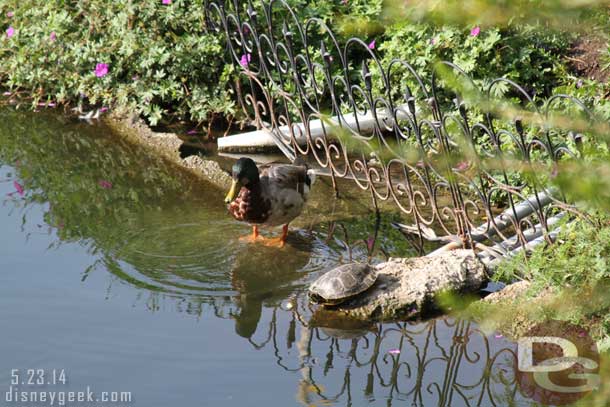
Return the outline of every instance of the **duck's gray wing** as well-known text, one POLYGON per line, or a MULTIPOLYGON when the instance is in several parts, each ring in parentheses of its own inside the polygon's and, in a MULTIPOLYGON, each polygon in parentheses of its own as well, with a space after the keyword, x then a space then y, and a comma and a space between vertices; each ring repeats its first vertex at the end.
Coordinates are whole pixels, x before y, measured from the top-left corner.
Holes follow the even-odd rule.
POLYGON ((306 194, 308 192, 311 185, 311 180, 307 172, 307 167, 287 164, 275 164, 262 169, 262 178, 267 177, 269 185, 273 188, 282 189, 290 189, 295 190, 302 194, 306 194))

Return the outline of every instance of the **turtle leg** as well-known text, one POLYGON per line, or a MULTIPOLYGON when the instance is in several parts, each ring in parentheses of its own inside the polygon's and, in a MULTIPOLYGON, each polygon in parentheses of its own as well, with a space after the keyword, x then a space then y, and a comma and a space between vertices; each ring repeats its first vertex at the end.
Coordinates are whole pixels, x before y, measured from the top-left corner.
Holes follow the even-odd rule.
POLYGON ((264 240, 263 244, 266 246, 283 248, 285 245, 286 240, 288 233, 288 225, 290 224, 286 223, 288 224, 283 225, 281 237, 277 238, 269 239, 264 239, 264 240))
POLYGON ((259 234, 259 230, 257 225, 252 225, 253 229, 252 234, 240 237, 239 240, 245 242, 249 243, 253 243, 263 237, 259 234))

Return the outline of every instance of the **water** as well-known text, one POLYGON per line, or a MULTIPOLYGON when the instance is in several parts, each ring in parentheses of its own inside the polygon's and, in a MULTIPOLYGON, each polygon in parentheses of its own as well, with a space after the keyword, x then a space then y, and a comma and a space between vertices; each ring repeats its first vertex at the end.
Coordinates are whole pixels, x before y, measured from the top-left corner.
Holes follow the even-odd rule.
POLYGON ((281 250, 239 242, 238 236, 249 233, 249 226, 233 221, 225 212, 222 192, 176 170, 173 166, 112 136, 105 127, 79 124, 56 116, 34 115, 0 109, 0 322, 2 337, 0 344, 0 405, 26 405, 6 400, 14 373, 20 383, 13 391, 79 391, 89 387, 98 397, 103 392, 129 392, 132 401, 107 405, 170 406, 247 406, 482 405, 503 405, 515 396, 516 386, 512 372, 514 345, 504 339, 482 333, 475 324, 448 317, 426 321, 363 325, 339 323, 315 316, 304 295, 308 283, 328 269, 351 259, 382 261, 386 256, 413 254, 407 243, 388 224, 399 215, 384 213, 372 254, 365 241, 375 236, 375 219, 366 201, 350 199, 332 200, 328 182, 317 183, 309 210, 293 225, 287 246, 281 250), (44 385, 29 384, 30 369, 43 369, 44 385), (63 371, 67 379, 65 384, 50 378, 63 371))

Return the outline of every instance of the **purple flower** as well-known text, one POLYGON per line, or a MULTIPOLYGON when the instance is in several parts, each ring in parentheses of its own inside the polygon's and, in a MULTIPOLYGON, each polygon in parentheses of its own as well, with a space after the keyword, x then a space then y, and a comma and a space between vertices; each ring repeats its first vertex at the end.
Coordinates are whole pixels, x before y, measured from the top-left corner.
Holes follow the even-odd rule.
POLYGON ((243 54, 240 60, 240 64, 244 67, 247 67, 251 61, 251 54, 243 54))
POLYGON ((368 45, 368 48, 372 50, 375 49, 376 44, 376 40, 372 40, 368 45))
POLYGON ((435 45, 437 42, 436 37, 435 39, 434 37, 430 39, 430 44, 435 45))
POLYGON ((392 349, 388 350, 388 353, 393 355, 397 355, 400 354, 401 351, 398 349, 392 349))
POLYGON ((96 66, 95 71, 94 71, 96 76, 101 78, 107 75, 109 66, 105 63, 98 63, 96 66))
POLYGON ((53 42, 57 39, 57 36, 55 32, 51 32, 49 38, 50 41, 53 42))
POLYGON ((6 30, 6 35, 9 39, 10 38, 15 34, 15 29, 11 26, 9 26, 6 30))
POLYGON ((480 34, 480 30, 481 31, 479 26, 476 26, 471 29, 470 35, 474 37, 478 36, 480 34))
POLYGON ((108 111, 108 107, 101 107, 99 110, 100 113, 104 113, 104 112, 108 111))
POLYGON ((112 183, 108 181, 104 180, 100 180, 98 183, 100 186, 101 187, 105 189, 111 189, 112 187, 112 183))
POLYGON ((8 18, 12 18, 14 16, 14 12, 10 11, 6 13, 6 15, 8 18))
POLYGON ((185 134, 189 135, 193 135, 198 133, 197 129, 192 129, 190 130, 185 134))
POLYGON ((13 184, 15 188, 17 193, 21 196, 25 195, 24 194, 24 189, 22 185, 19 182, 15 181, 14 180, 13 184))
POLYGON ((162 4, 165 5, 169 5, 173 2, 170 0, 162 0, 162 4))
POLYGON ((496 332, 494 336, 496 339, 500 339, 504 337, 503 336, 501 333, 497 332, 496 332))

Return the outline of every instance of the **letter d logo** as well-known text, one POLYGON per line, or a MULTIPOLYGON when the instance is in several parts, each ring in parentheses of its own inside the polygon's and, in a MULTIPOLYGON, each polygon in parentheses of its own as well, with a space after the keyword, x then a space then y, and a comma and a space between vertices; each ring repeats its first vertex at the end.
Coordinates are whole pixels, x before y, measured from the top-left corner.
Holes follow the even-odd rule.
POLYGON ((518 340, 517 359, 517 372, 518 382, 524 395, 546 405, 563 405, 572 403, 599 387, 600 383, 599 370, 599 355, 595 344, 584 329, 561 321, 552 321, 534 327, 522 338, 518 340))

